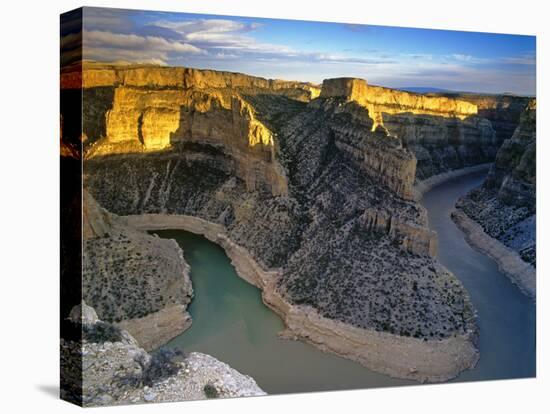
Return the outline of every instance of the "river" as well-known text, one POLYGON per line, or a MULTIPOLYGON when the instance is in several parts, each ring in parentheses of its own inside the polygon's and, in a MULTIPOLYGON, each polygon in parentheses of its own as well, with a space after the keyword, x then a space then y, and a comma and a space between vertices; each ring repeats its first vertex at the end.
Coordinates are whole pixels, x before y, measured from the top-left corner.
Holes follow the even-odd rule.
MULTIPOLYGON (((417 382, 391 378, 367 369, 354 362, 322 352, 302 342, 278 339, 277 333, 284 329, 283 321, 262 303, 260 290, 239 278, 222 248, 202 237, 180 230, 155 231, 161 237, 175 239, 183 249, 186 261, 190 264, 195 297, 188 308, 194 321, 191 328, 166 345, 209 354, 228 364, 239 371, 253 377, 261 388, 270 394, 320 391, 405 385, 417 382)), ((475 369, 464 372, 454 381, 528 377, 535 375, 535 307, 496 267, 490 259, 476 252, 465 242, 462 234, 450 219, 449 214, 457 198, 482 182, 483 174, 478 173, 449 181, 427 193, 422 202, 428 208, 430 227, 439 233, 439 260, 460 278, 470 293, 479 315, 481 359, 475 369)))

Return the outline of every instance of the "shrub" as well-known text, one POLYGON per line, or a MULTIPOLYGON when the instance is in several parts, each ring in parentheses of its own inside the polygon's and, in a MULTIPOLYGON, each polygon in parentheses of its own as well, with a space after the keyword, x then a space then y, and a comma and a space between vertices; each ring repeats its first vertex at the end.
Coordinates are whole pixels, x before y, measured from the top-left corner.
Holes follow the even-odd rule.
POLYGON ((82 325, 82 331, 83 339, 89 342, 95 343, 114 342, 120 342, 123 338, 121 329, 111 324, 101 321, 99 321, 92 325, 82 325))
POLYGON ((180 367, 179 362, 181 362, 185 359, 185 355, 182 350, 162 347, 151 355, 151 359, 148 365, 144 368, 142 376, 142 382, 146 385, 150 386, 156 382, 174 375, 179 371, 180 367))
POLYGON ((218 398, 218 391, 212 384, 208 383, 204 386, 203 390, 207 398, 210 399, 218 398))

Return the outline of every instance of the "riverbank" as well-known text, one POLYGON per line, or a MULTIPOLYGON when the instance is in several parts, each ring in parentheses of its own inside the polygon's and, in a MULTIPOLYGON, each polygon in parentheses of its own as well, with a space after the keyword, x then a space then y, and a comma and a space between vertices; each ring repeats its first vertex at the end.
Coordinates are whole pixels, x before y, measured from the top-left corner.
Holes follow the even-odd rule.
POLYGON ((477 362, 479 355, 474 343, 476 334, 473 328, 466 334, 439 340, 425 340, 359 328, 320 316, 316 310, 308 306, 291 304, 276 290, 277 283, 280 273, 276 270, 265 270, 246 250, 232 242, 227 236, 223 226, 190 216, 175 215, 150 214, 123 217, 127 224, 142 230, 180 229, 201 235, 223 247, 240 277, 261 289, 263 302, 282 318, 286 327, 285 338, 300 339, 313 345, 323 351, 332 353, 355 361, 370 369, 393 377, 411 379, 423 382, 436 382, 451 379, 467 368, 472 368, 477 362))
POLYGON ((75 306, 66 322, 82 334, 75 337, 61 338, 61 366, 63 371, 61 393, 62 398, 86 407, 127 404, 198 400, 209 398, 224 398, 258 396, 266 395, 253 378, 241 373, 225 363, 209 355, 197 352, 185 353, 181 350, 164 349, 150 354, 130 333, 107 322, 99 320, 94 309, 84 303, 75 306))
POLYGON ((500 271, 509 277, 511 281, 519 287, 521 291, 530 297, 534 300, 536 299, 536 269, 531 265, 522 260, 518 253, 487 234, 479 224, 468 217, 464 212, 455 209, 451 214, 452 219, 465 235, 468 242, 472 247, 493 259, 496 263, 500 271))
POLYGON ((489 170, 492 163, 487 163, 450 171, 443 173, 435 175, 425 180, 419 181, 415 184, 414 189, 414 196, 417 201, 421 199, 423 195, 435 187, 449 180, 473 173, 485 171, 489 170))
POLYGON ((536 304, 502 273, 493 259, 475 248, 468 242, 464 233, 451 218, 451 213, 455 208, 456 200, 482 184, 486 175, 481 172, 468 175, 452 180, 426 193, 422 200, 422 205, 427 209, 429 225, 438 235, 439 246, 437 260, 459 278, 465 288, 469 292, 472 304, 476 309, 479 338, 478 346, 481 357, 475 369, 463 372, 455 381, 469 381, 529 378, 536 376, 536 304))

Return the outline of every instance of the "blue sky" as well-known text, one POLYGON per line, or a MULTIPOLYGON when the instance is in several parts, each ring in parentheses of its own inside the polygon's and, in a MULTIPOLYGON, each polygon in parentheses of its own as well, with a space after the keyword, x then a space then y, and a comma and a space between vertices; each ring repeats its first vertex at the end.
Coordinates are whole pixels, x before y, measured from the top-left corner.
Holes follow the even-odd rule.
POLYGON ((392 87, 434 87, 454 90, 497 93, 506 92, 535 95, 535 62, 536 44, 534 36, 511 35, 347 24, 173 13, 91 8, 85 8, 84 13, 83 35, 84 58, 102 61, 142 62, 242 72, 265 77, 320 82, 326 78, 344 76, 365 78, 369 83, 392 87))

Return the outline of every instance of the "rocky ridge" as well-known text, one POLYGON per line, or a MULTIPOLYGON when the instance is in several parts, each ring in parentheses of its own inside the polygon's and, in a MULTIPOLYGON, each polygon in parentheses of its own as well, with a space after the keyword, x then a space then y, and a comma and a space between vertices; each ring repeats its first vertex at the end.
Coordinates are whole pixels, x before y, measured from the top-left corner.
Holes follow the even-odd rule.
MULTIPOLYGON (((502 243, 508 248, 518 253, 522 260, 536 267, 536 100, 531 100, 525 108, 519 124, 511 138, 504 141, 497 154, 496 160, 482 186, 472 191, 457 202, 457 208, 475 222, 479 224, 486 234, 502 243)), ((533 279, 535 273, 531 272, 533 279)))
POLYGON ((367 84, 366 80, 350 78, 338 78, 324 81, 321 97, 336 97, 355 102, 368 109, 370 116, 373 120, 373 130, 381 126, 391 135, 400 138, 404 146, 414 154, 417 161, 416 176, 417 180, 424 180, 432 176, 446 172, 492 161, 495 156, 499 144, 492 126, 488 120, 479 116, 477 105, 457 97, 450 98, 444 96, 426 95, 400 91, 367 84))

